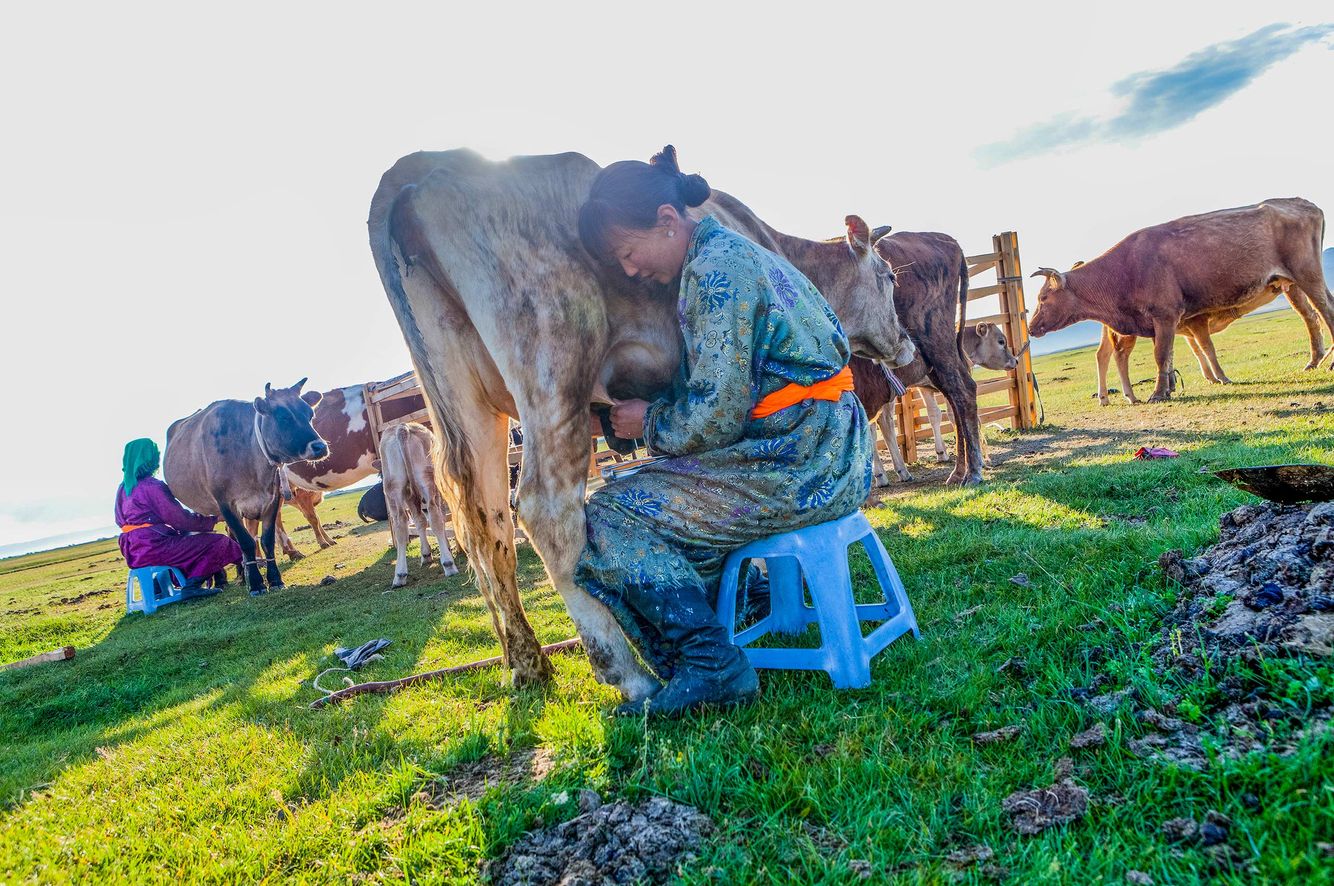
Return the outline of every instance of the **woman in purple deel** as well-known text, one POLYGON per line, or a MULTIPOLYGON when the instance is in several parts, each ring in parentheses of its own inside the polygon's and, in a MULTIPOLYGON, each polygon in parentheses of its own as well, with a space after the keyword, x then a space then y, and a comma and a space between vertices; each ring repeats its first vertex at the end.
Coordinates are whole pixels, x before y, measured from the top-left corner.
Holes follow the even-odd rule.
POLYGON ((142 438, 127 443, 123 458, 123 482, 118 488, 115 503, 115 519, 121 530, 119 545, 130 569, 152 566, 171 566, 180 569, 187 579, 182 596, 187 599, 215 594, 226 583, 224 566, 241 562, 242 552, 237 542, 228 536, 210 531, 219 520, 217 516, 195 514, 181 505, 164 482, 152 476, 160 466, 159 448, 152 439, 142 438), (211 578, 214 587, 204 587, 211 578))

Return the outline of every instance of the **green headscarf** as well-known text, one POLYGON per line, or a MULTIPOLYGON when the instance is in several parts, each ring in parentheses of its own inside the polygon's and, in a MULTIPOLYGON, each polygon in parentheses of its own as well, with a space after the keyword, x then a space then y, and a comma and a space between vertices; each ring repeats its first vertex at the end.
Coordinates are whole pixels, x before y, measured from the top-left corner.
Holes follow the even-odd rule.
POLYGON ((123 486, 126 496, 130 495, 138 482, 156 472, 160 464, 160 455, 158 445, 150 438, 139 438, 126 444, 123 457, 123 486))

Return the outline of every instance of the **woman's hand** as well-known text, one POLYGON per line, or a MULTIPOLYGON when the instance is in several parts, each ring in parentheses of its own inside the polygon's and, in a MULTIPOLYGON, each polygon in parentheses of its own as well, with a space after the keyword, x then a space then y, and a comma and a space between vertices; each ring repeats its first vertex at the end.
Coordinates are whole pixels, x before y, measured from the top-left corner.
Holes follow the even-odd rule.
POLYGON ((626 440, 635 440, 644 436, 644 420, 646 411, 649 405, 648 401, 640 399, 631 399, 615 403, 610 411, 612 425, 617 437, 626 440))

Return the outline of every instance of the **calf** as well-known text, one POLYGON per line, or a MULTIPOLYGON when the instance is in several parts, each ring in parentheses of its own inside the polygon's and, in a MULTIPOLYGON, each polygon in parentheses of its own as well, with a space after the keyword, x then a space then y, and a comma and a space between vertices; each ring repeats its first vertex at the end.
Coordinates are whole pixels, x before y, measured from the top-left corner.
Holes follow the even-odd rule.
POLYGON ((421 565, 427 566, 433 558, 428 533, 428 525, 435 533, 440 550, 441 564, 445 575, 456 575, 458 570, 451 556, 445 530, 447 511, 435 478, 432 433, 419 423, 407 423, 388 428, 380 438, 381 472, 392 538, 397 550, 396 565, 392 588, 405 586, 408 576, 406 552, 409 520, 418 526, 421 551, 421 565))
POLYGON ((288 389, 274 390, 266 383, 264 396, 249 403, 237 400, 220 400, 169 426, 163 462, 164 479, 181 502, 199 513, 220 514, 243 550, 243 569, 251 594, 264 593, 266 576, 269 588, 282 588, 282 580, 273 555, 277 516, 281 504, 280 487, 283 466, 299 460, 317 460, 327 455, 328 447, 311 425, 315 407, 322 400, 319 392, 300 393, 304 378, 288 389), (262 521, 262 543, 267 565, 265 577, 259 572, 255 537, 245 526, 246 519, 262 521))
MULTIPOLYGON (((1035 338, 1085 319, 1096 320, 1124 335, 1153 336, 1158 378, 1151 402, 1168 400, 1171 396, 1174 338, 1184 326, 1212 369, 1219 371, 1211 339, 1211 318, 1227 315, 1240 316, 1273 299, 1275 285, 1299 289, 1334 336, 1334 299, 1324 281, 1320 253, 1324 232, 1324 215, 1318 207, 1302 198, 1278 198, 1254 205, 1190 216, 1134 232, 1099 257, 1067 272, 1042 267, 1033 275, 1045 277, 1028 332, 1035 338)), ((1325 354, 1318 335, 1312 339, 1312 353, 1307 368, 1314 368, 1325 354)))
MULTIPOLYGON (((897 430, 894 425, 894 404, 898 398, 882 370, 870 361, 855 357, 852 362, 855 390, 867 413, 879 426, 893 458, 896 472, 903 481, 912 480, 897 442, 897 430)), ((969 369, 975 365, 1003 371, 1013 370, 1018 365, 1018 355, 1011 352, 1003 330, 996 324, 983 322, 963 329, 960 338, 969 369)), ((930 381, 925 379, 913 385, 927 390, 923 398, 933 427, 938 461, 948 460, 941 432, 941 412, 933 394, 937 389, 930 381)), ((874 477, 877 486, 888 486, 888 477, 876 448, 873 458, 874 477)), ((922 375, 922 370, 911 365, 895 372, 914 380, 922 375)), ((985 437, 979 433, 979 445, 983 450, 982 462, 989 466, 985 437)))

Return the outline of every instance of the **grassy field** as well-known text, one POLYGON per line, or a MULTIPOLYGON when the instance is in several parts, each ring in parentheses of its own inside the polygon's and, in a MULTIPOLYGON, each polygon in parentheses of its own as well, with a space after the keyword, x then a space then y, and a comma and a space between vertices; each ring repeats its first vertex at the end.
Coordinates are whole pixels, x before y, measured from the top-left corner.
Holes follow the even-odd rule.
MULTIPOLYGON (((1097 406, 1090 350, 1037 359, 1048 424, 1028 434, 990 431, 996 465, 984 487, 960 491, 940 485, 948 469, 919 464, 915 482, 890 488, 867 512, 899 567, 923 628, 921 640, 901 639, 876 660, 870 689, 835 693, 824 674, 764 672, 762 701, 745 710, 654 725, 608 719, 616 694, 595 683, 583 653, 556 656, 557 681, 546 691, 511 692, 496 669, 313 712, 311 678, 334 663, 332 648, 386 636, 394 644, 356 679, 386 679, 498 653, 484 604, 469 581, 414 569, 415 583, 393 593, 386 526, 359 524, 352 494, 323 507, 339 544, 286 568, 287 590, 252 599, 236 586, 213 600, 167 607, 151 617, 123 613, 124 570, 112 541, 0 561, 0 662, 70 643, 76 659, 0 675, 0 881, 150 881, 473 882, 484 859, 497 857, 528 829, 576 815, 560 794, 584 787, 631 800, 658 793, 699 807, 720 825, 702 856, 681 872, 684 882, 930 882, 983 879, 977 868, 956 875, 944 856, 976 842, 991 846, 1008 882, 1119 883, 1134 869, 1159 882, 1329 882, 1332 862, 1316 845, 1334 842, 1334 742, 1327 733, 1290 737, 1292 751, 1215 760, 1202 773, 1136 758, 1124 746, 1145 728, 1127 716, 1107 718, 1109 746, 1077 757, 1074 777, 1094 798, 1086 818, 1027 838, 1009 828, 1000 801, 1013 791, 1048 785, 1071 737, 1099 719, 1069 694, 1101 674, 1156 699, 1190 696, 1207 712, 1210 685, 1173 685, 1152 673, 1142 649, 1175 599, 1155 565, 1161 551, 1210 545, 1221 514, 1253 498, 1198 472, 1203 467, 1291 461, 1334 461, 1334 372, 1301 372, 1307 352, 1302 324, 1288 310, 1240 322, 1217 340, 1232 387, 1207 386, 1180 340, 1177 350, 1187 394, 1169 404, 1097 406), (1201 819, 1209 809, 1233 818, 1233 842, 1255 872, 1213 870, 1200 849, 1170 847, 1160 826, 1177 815, 1201 819), (971 734, 1011 724, 1025 728, 1019 742, 979 748, 971 734), (1183 453, 1177 460, 1131 461, 1139 445, 1166 445, 1183 453), (1014 656, 1028 663, 1022 680, 1000 666, 1014 656), (461 771, 496 775, 486 788, 461 771)), ((530 617, 543 643, 574 633, 531 548, 522 548, 519 575, 530 617)), ((1263 679, 1304 688, 1290 704, 1328 703, 1334 684, 1328 661, 1286 660, 1268 663, 1263 679)), ((1136 351, 1132 379, 1152 377, 1150 346, 1136 351)), ((314 552, 308 528, 293 539, 314 552)))

